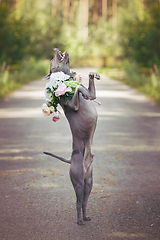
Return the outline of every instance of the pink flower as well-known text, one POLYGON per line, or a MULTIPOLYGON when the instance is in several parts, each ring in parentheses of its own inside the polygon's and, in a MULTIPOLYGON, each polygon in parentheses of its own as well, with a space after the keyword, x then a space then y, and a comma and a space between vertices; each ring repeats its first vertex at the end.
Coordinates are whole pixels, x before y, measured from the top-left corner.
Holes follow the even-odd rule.
POLYGON ((52 106, 49 107, 50 110, 50 114, 54 113, 54 107, 52 106))
POLYGON ((46 103, 42 105, 42 111, 45 116, 49 116, 50 114, 50 110, 46 103))
POLYGON ((74 80, 80 83, 82 83, 83 79, 84 79, 84 75, 82 73, 78 73, 74 78, 74 80))
POLYGON ((57 97, 63 95, 67 92, 72 92, 72 90, 69 86, 68 88, 63 82, 62 84, 60 84, 55 92, 55 96, 57 97))
POLYGON ((55 122, 59 120, 61 118, 57 117, 53 117, 53 121, 55 122))
POLYGON ((53 117, 53 121, 55 122, 59 120, 60 119, 59 114, 59 112, 57 111, 55 111, 53 117))

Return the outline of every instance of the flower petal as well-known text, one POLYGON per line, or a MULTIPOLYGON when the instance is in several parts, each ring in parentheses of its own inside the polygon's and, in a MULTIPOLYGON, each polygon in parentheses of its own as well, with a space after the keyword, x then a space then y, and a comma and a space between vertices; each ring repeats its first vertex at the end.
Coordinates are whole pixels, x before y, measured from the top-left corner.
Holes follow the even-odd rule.
POLYGON ((53 117, 53 121, 55 122, 59 120, 61 118, 57 117, 53 117))

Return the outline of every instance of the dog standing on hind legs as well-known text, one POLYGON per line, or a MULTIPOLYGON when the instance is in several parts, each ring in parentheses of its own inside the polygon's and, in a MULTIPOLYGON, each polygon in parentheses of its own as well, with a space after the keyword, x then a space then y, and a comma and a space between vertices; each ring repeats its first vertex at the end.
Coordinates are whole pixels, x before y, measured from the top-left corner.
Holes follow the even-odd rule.
MULTIPOLYGON (((77 224, 82 225, 85 223, 82 221, 89 221, 92 219, 86 216, 86 209, 88 200, 92 187, 93 183, 92 170, 93 154, 91 151, 91 146, 96 126, 97 120, 97 113, 92 100, 96 99, 96 95, 94 82, 94 78, 99 80, 100 78, 99 74, 92 71, 89 75, 89 85, 88 89, 81 84, 76 87, 73 95, 66 104, 64 95, 60 97, 60 104, 64 111, 66 117, 69 123, 72 134, 72 152, 70 160, 63 158, 51 153, 45 152, 44 153, 65 162, 71 164, 70 169, 70 178, 74 188, 76 195, 77 219, 77 224)), ((50 74, 61 71, 66 74, 70 74, 69 65, 69 55, 66 51, 63 55, 58 49, 54 49, 53 52, 54 56, 51 62, 50 69, 50 73, 44 78, 49 80, 50 74)))

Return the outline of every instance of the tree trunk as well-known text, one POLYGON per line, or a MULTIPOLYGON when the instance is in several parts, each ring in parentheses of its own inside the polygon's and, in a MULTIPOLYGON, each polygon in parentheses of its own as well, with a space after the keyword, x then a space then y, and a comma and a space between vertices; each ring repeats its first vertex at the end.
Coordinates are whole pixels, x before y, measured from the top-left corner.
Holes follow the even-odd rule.
MULTIPOLYGON (((117 0, 113 0, 112 5, 112 17, 113 31, 113 40, 115 44, 117 37, 117 0)), ((116 54, 114 50, 113 54, 114 58, 114 68, 116 65, 116 54)))
POLYGON ((96 0, 94 0, 93 14, 92 20, 93 18, 93 23, 96 25, 98 21, 99 16, 98 15, 98 1, 96 0))
POLYGON ((74 0, 70 0, 70 5, 71 3, 70 9, 69 20, 74 23, 75 23, 75 19, 76 9, 76 1, 74 0))
POLYGON ((88 0, 84 0, 84 5, 85 9, 84 13, 85 11, 84 20, 84 39, 85 45, 87 43, 88 39, 88 7, 89 3, 88 5, 88 0))
POLYGON ((64 0, 64 8, 63 6, 64 12, 64 24, 68 24, 69 16, 70 2, 70 0, 64 0))
POLYGON ((58 3, 57 5, 58 0, 52 0, 52 16, 56 16, 57 11, 57 7, 58 3))
POLYGON ((112 5, 112 18, 113 28, 113 32, 114 40, 116 38, 117 34, 117 0, 113 0, 112 5))
POLYGON ((101 66, 106 67, 107 56, 104 56, 102 57, 103 65, 101 66))
POLYGON ((88 0, 80 0, 79 5, 80 3, 79 8, 79 38, 83 38, 84 46, 87 43, 88 39, 88 0))
POLYGON ((135 19, 135 7, 134 0, 131 0, 130 4, 131 12, 131 21, 134 21, 135 19))
POLYGON ((107 13, 108 9, 107 4, 107 0, 102 0, 102 15, 106 20, 107 18, 107 13))

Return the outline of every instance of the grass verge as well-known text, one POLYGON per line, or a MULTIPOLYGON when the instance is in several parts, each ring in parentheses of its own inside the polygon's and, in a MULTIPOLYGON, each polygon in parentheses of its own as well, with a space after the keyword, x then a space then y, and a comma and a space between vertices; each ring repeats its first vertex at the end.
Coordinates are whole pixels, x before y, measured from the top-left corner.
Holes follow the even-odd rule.
POLYGON ((23 62, 23 66, 12 66, 12 70, 10 67, 11 66, 6 66, 5 61, 2 65, 0 69, 0 99, 3 99, 6 95, 7 94, 20 87, 24 84, 32 80, 36 79, 40 77, 44 77, 49 71, 49 68, 50 64, 48 60, 39 60, 37 61, 33 58, 32 57, 29 61, 25 61, 23 62))
POLYGON ((147 73, 127 71, 128 70, 113 68, 100 68, 99 67, 98 72, 106 75, 113 79, 115 79, 123 82, 130 86, 134 87, 135 88, 139 91, 143 93, 151 98, 156 102, 159 104, 160 104, 160 71, 159 71, 157 66, 155 65, 153 69, 149 69, 147 73))

